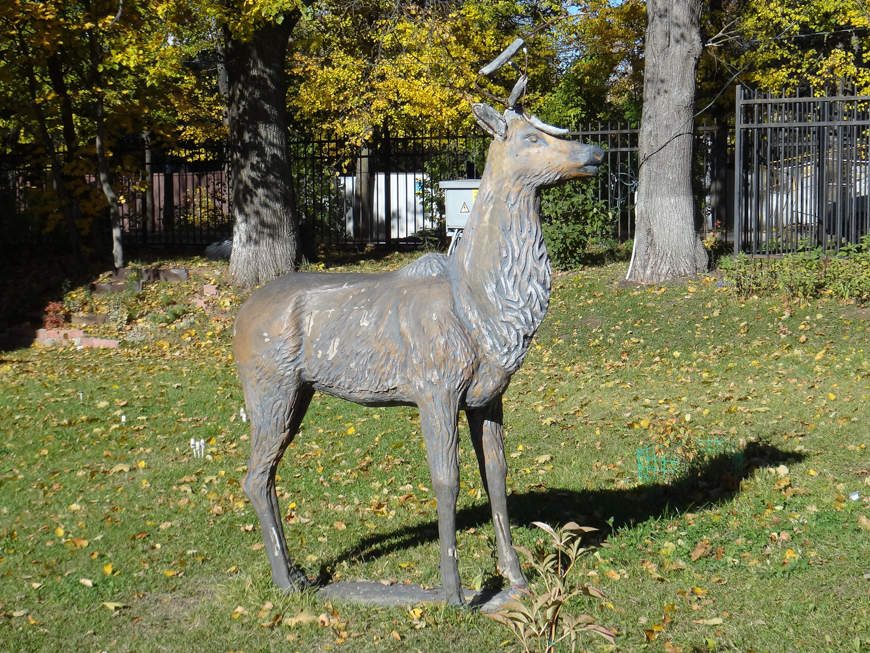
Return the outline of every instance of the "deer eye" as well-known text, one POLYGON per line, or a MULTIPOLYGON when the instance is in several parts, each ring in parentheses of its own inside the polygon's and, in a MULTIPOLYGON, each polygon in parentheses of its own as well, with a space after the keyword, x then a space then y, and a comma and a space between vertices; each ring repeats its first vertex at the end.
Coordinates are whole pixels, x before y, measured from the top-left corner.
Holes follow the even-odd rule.
POLYGON ((534 134, 530 134, 525 138, 531 143, 537 143, 540 141, 539 140, 538 136, 534 134))

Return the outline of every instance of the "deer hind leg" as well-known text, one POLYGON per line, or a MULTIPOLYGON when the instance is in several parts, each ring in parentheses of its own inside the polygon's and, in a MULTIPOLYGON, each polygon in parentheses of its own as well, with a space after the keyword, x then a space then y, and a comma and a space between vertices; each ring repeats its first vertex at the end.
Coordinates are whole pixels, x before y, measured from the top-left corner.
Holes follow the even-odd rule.
POLYGON ((458 402, 455 398, 438 396, 418 402, 421 426, 427 453, 428 464, 437 501, 437 506, 442 579, 446 601, 453 605, 465 605, 458 568, 456 529, 456 506, 459 490, 458 435, 457 428, 458 402))
POLYGON ((490 501, 496 538, 499 570, 512 586, 526 587, 526 583, 516 551, 512 547, 512 543, 506 497, 506 482, 507 468, 503 443, 503 420, 502 401, 500 396, 486 407, 466 410, 472 441, 478 461, 481 477, 490 501))
POLYGON ((287 376, 277 381, 273 378, 260 378, 255 381, 242 374, 245 396, 252 423, 251 455, 243 488, 257 513, 275 585, 286 592, 297 592, 310 585, 305 573, 291 562, 287 547, 281 521, 281 513, 275 488, 276 468, 286 448, 294 438, 314 394, 313 390, 301 387, 298 378, 288 382, 287 376))

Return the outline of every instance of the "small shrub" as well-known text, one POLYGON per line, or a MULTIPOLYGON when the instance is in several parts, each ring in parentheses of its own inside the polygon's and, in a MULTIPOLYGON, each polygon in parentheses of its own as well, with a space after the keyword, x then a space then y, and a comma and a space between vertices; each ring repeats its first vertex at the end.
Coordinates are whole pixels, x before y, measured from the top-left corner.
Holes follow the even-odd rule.
POLYGON ((549 535, 553 550, 549 552, 542 547, 534 552, 524 547, 514 547, 538 573, 538 591, 524 590, 524 597, 504 604, 497 612, 485 615, 507 626, 522 645, 526 653, 533 651, 552 653, 557 644, 567 640, 570 644, 570 650, 575 652, 579 635, 586 633, 593 633, 606 639, 612 645, 615 641, 615 631, 597 624, 595 618, 587 614, 575 615, 562 611, 571 599, 584 596, 605 600, 603 593, 593 586, 569 578, 569 574, 580 557, 591 552, 593 548, 581 546, 581 538, 583 533, 597 530, 570 522, 557 531, 545 523, 532 522, 549 535))
POLYGON ((49 302, 45 309, 45 314, 43 318, 43 324, 46 329, 57 329, 62 328, 68 323, 68 311, 62 302, 49 302))
POLYGON ((188 309, 182 305, 173 305, 168 308, 166 313, 162 315, 153 315, 152 319, 155 323, 172 324, 189 312, 188 309))
POLYGON ((606 203, 595 196, 595 186, 581 182, 573 182, 562 186, 546 190, 542 195, 541 211, 544 235, 552 262, 556 268, 563 269, 575 268, 582 264, 587 248, 594 245, 611 244, 614 218, 607 210, 606 203))

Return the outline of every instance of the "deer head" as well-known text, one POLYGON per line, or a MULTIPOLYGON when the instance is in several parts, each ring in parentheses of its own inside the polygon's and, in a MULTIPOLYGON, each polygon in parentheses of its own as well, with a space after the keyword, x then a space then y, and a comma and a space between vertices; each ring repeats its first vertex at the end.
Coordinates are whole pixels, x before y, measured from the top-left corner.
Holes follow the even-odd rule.
POLYGON ((474 103, 471 109, 478 124, 494 138, 488 161, 502 168, 500 177, 512 188, 520 186, 535 189, 546 188, 568 180, 595 175, 603 158, 603 151, 595 146, 565 139, 567 131, 546 124, 533 116, 528 116, 510 105, 503 114, 484 103, 474 103))

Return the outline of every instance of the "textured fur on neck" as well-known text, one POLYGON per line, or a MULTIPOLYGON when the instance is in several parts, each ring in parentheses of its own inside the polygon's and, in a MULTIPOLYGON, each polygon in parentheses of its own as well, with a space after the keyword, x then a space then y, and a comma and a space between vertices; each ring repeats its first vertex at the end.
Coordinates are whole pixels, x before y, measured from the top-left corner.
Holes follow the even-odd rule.
POLYGON ((551 268, 540 222, 540 195, 536 188, 518 184, 509 189, 492 187, 488 180, 484 179, 463 237, 455 253, 459 308, 463 313, 488 361, 509 373, 516 371, 521 365, 531 340, 544 318, 549 304, 551 281, 551 268), (478 214, 477 207, 485 207, 478 214))

